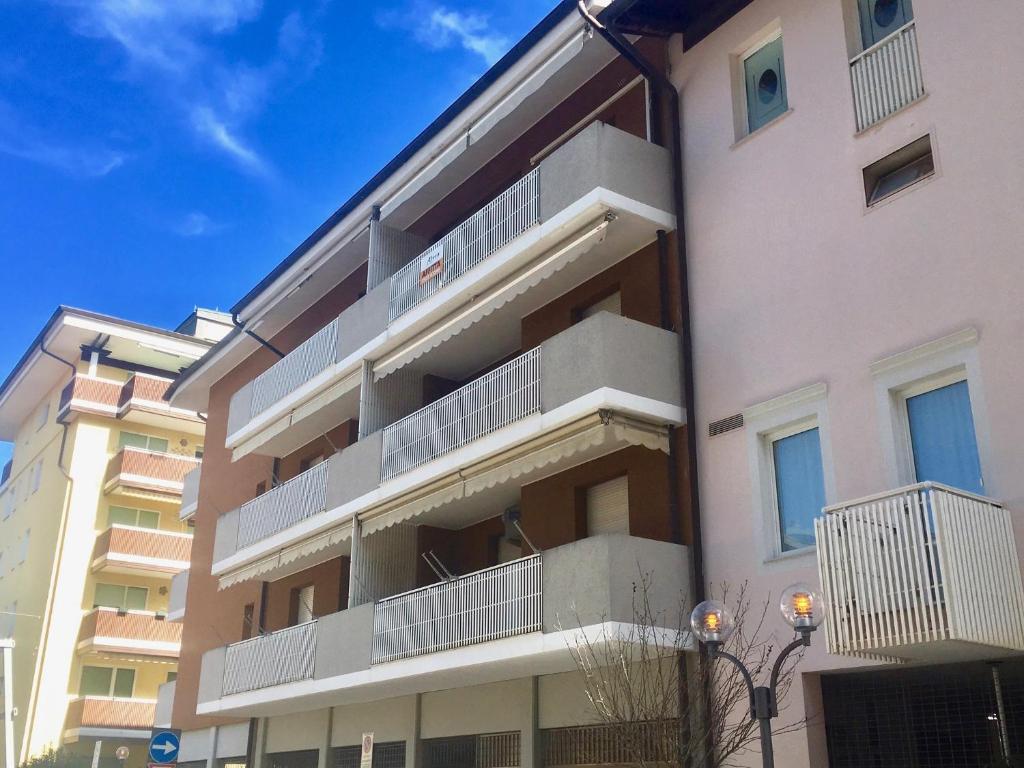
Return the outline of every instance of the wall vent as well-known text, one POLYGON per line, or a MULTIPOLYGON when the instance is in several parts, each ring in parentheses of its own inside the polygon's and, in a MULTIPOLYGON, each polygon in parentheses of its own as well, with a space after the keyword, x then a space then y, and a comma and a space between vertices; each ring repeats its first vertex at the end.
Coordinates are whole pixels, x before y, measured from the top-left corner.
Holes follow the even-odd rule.
POLYGON ((739 413, 711 423, 708 425, 709 437, 713 437, 743 427, 744 424, 743 415, 739 413))

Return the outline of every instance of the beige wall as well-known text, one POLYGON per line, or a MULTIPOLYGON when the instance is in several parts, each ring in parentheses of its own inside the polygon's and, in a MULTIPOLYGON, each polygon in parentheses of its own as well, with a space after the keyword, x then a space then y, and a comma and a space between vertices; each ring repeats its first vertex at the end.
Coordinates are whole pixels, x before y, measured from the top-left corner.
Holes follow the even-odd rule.
MULTIPOLYGON (((972 4, 969 15, 953 0, 914 2, 926 99, 856 137, 841 1, 757 0, 687 54, 674 45, 673 80, 682 90, 688 245, 691 285, 704 543, 708 583, 751 581, 759 599, 796 580, 817 581, 815 554, 766 563, 752 478, 747 429, 708 439, 707 423, 812 383, 826 383, 835 502, 893 488, 898 480, 885 446, 884 425, 869 364, 971 325, 978 329, 979 379, 970 382, 972 398, 989 425, 977 424, 987 491, 1015 512, 1024 511, 1024 462, 1018 437, 1024 430, 1019 383, 1024 374, 1022 297, 1024 218, 1020 214, 1024 153, 1018 135, 1024 104, 1012 83, 1021 59, 1016 30, 1024 21, 1024 5, 1008 0, 972 4), (777 19, 782 23, 790 113, 734 147, 732 87, 728 57, 777 19), (939 170, 935 178, 870 211, 865 210, 861 168, 931 130, 939 170)), ((821 728, 777 740, 778 766, 823 765, 821 728)), ((825 655, 818 638, 799 668, 805 673, 850 665, 825 655)), ((796 685, 791 710, 802 709, 802 685, 796 685)), ((786 634, 772 610, 771 630, 786 634)))

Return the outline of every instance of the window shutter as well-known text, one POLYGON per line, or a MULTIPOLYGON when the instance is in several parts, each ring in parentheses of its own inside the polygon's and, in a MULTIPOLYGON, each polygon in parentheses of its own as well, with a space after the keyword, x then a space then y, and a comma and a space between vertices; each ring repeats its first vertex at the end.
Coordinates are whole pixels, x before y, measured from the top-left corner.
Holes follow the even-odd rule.
POLYGON ((744 62, 744 68, 749 129, 751 133, 784 113, 788 108, 783 58, 783 43, 781 36, 763 46, 748 57, 744 62))
POLYGON ((298 608, 297 619, 300 624, 310 621, 314 618, 313 613, 314 585, 309 585, 299 590, 298 601, 298 608))
POLYGON ((629 534, 628 479, 626 475, 587 489, 587 529, 590 536, 606 534, 629 534))

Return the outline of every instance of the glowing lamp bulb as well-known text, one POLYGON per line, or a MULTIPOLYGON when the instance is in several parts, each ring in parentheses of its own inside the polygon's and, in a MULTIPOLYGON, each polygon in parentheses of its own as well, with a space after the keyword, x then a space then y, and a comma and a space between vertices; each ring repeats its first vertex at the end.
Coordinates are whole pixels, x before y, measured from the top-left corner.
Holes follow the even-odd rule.
POLYGON ((805 584, 794 584, 783 591, 780 607, 784 620, 797 630, 810 630, 816 628, 824 618, 825 606, 824 599, 818 591, 805 584))
POLYGON ((724 643, 734 631, 735 626, 733 617, 726 606, 719 601, 709 600, 703 602, 696 607, 691 614, 691 629, 700 641, 704 643, 724 643))

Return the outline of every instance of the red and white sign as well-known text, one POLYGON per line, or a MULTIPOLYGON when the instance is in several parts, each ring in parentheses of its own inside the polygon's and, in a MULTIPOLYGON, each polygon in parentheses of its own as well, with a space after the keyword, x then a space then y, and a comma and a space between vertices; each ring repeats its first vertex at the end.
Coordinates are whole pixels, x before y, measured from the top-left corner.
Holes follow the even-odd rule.
POLYGON ((444 267, 444 249, 443 242, 436 244, 420 256, 420 271, 419 284, 423 285, 433 278, 441 273, 444 267))

